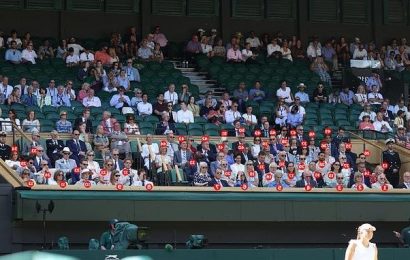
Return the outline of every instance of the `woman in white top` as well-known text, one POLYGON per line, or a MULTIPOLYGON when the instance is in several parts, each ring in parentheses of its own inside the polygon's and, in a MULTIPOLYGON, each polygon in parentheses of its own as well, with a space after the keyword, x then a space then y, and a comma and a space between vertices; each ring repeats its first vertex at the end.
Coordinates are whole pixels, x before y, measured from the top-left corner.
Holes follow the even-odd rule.
POLYGON ((277 40, 275 38, 273 39, 272 39, 271 43, 267 45, 267 57, 269 57, 278 52, 281 52, 281 47, 277 44, 277 40))
POLYGON ((250 57, 250 59, 254 59, 255 57, 251 49, 250 50, 251 46, 250 43, 246 43, 245 47, 242 51, 242 59, 245 63, 250 57))
POLYGON ((367 94, 365 89, 363 85, 359 85, 357 89, 357 91, 355 95, 354 100, 355 103, 360 105, 363 106, 367 103, 367 94))
POLYGON ((30 132, 30 133, 34 131, 40 132, 40 123, 38 119, 36 119, 35 112, 33 111, 29 111, 27 115, 27 118, 23 120, 22 127, 24 132, 30 132))
POLYGON ((275 111, 276 118, 274 123, 280 126, 285 126, 286 124, 288 109, 288 108, 284 103, 284 98, 280 98, 276 108, 275 111))
POLYGON ((369 242, 373 237, 373 233, 377 229, 375 227, 367 223, 360 225, 357 231, 357 240, 349 240, 349 245, 346 251, 345 256, 345 260, 378 260, 378 252, 376 244, 369 242))
POLYGON ((287 59, 291 61, 293 61, 291 53, 291 51, 288 47, 288 43, 289 42, 285 41, 284 40, 282 48, 280 50, 282 54, 282 58, 287 59))
POLYGON ((124 130, 126 134, 132 134, 139 135, 140 133, 139 127, 137 123, 136 124, 135 119, 133 115, 128 115, 126 121, 124 125, 124 130))
POLYGON ((235 155, 234 160, 235 162, 230 166, 231 172, 231 179, 237 180, 236 179, 236 178, 239 172, 244 172, 245 170, 245 164, 244 166, 241 162, 242 158, 240 154, 236 154, 238 155, 235 155))
POLYGON ((261 138, 259 137, 254 137, 254 141, 252 146, 251 147, 251 152, 253 157, 256 158, 257 158, 259 153, 262 149, 261 142, 261 138))
POLYGON ((93 152, 92 150, 87 152, 87 158, 88 164, 87 169, 89 169, 92 173, 93 176, 97 176, 100 172, 100 167, 98 162, 94 161, 95 155, 94 150, 93 152))
POLYGON ((257 120, 256 116, 252 114, 253 107, 249 105, 249 106, 246 107, 246 113, 243 114, 242 117, 245 121, 245 124, 249 126, 253 126, 257 124, 257 120))
POLYGON ((20 121, 17 117, 16 119, 16 112, 14 109, 10 109, 8 113, 9 117, 2 120, 2 131, 8 132, 12 132, 12 130, 13 128, 11 123, 7 123, 9 122, 12 122, 16 124, 19 129, 20 127, 20 121))
POLYGON ((202 36, 201 41, 201 43, 202 53, 207 55, 209 57, 213 57, 214 55, 213 48, 212 46, 208 44, 208 37, 206 36, 202 36))

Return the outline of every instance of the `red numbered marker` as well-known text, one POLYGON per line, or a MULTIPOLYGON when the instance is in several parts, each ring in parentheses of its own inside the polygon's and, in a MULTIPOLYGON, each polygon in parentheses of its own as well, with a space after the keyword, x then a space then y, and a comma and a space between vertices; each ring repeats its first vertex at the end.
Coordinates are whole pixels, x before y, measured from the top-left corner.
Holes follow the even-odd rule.
POLYGON ((265 147, 265 148, 269 146, 269 145, 268 141, 263 141, 263 147, 265 147))
POLYGON ((288 178, 291 180, 295 178, 295 173, 291 172, 288 173, 288 178))
POLYGON ((272 180, 273 177, 271 173, 267 173, 265 178, 269 181, 272 180))
POLYGON ((122 170, 124 176, 128 176, 129 174, 129 169, 125 168, 122 170))
POLYGON ((201 137, 201 141, 204 142, 208 142, 209 140, 209 136, 205 135, 201 137))
POLYGON ((213 187, 215 191, 219 191, 221 189, 221 185, 219 184, 214 184, 213 187))
POLYGON ((350 143, 346 143, 346 150, 351 150, 352 148, 352 144, 350 143))
POLYGON ((11 150, 13 152, 18 152, 18 148, 17 145, 12 145, 11 150))
POLYGON ((27 186, 31 188, 32 187, 36 184, 35 183, 33 180, 29 180, 27 183, 27 186))
POLYGON ((258 167, 258 169, 262 171, 265 170, 265 165, 263 164, 259 164, 258 167))
POLYGON ((240 134, 245 134, 246 130, 244 127, 240 127, 238 131, 239 131, 240 134))
POLYGON ((100 171, 100 175, 104 176, 107 175, 107 170, 105 169, 101 169, 100 171))
POLYGON ((160 144, 161 149, 163 147, 167 147, 167 141, 163 140, 162 141, 161 139, 160 144))
POLYGON ((47 171, 47 172, 44 173, 44 178, 48 179, 51 178, 51 173, 47 171))
POLYGON ((382 168, 385 170, 387 170, 389 168, 389 164, 387 162, 383 162, 382 164, 382 168))
POLYGON ((178 141, 181 143, 185 141, 186 141, 185 136, 178 136, 178 141))
POLYGON ((91 187, 91 183, 89 181, 85 181, 83 185, 84 185, 85 188, 90 188, 91 187))
POLYGON ((64 181, 63 181, 59 183, 60 188, 64 189, 65 188, 67 187, 67 183, 64 181))
POLYGON ((325 166, 325 162, 324 161, 320 161, 318 164, 320 168, 324 168, 325 166))
POLYGON ((119 190, 123 190, 124 186, 123 184, 116 184, 116 189, 119 190))
POLYGON ((304 140, 304 141, 301 142, 301 144, 302 148, 306 148, 308 146, 308 142, 304 140))
POLYGON ((343 168, 345 169, 349 169, 350 167, 349 163, 345 162, 344 164, 343 162, 343 168))
POLYGON ((73 170, 75 174, 79 174, 81 170, 80 171, 80 167, 77 167, 73 169, 73 170))
POLYGON ((329 180, 330 179, 334 179, 335 177, 335 173, 333 172, 329 172, 328 175, 329 180))
POLYGON ((370 171, 366 169, 364 173, 365 178, 366 177, 370 177, 371 173, 370 171))
POLYGON ((260 137, 262 134, 260 130, 258 129, 254 131, 254 136, 256 137, 260 137))
POLYGON ((383 184, 381 187, 381 190, 386 192, 386 190, 387 192, 389 188, 387 184, 383 184))
POLYGON ((192 159, 192 160, 189 161, 189 165, 192 167, 194 167, 196 165, 196 161, 192 159))
POLYGON ((336 190, 340 192, 341 191, 342 191, 344 187, 342 186, 344 185, 339 184, 337 185, 336 186, 336 190))
POLYGON ((276 188, 277 191, 282 191, 283 190, 283 186, 281 185, 277 185, 276 188))
POLYGON ((269 135, 272 136, 276 136, 276 130, 272 129, 269 131, 269 135))
POLYGON ((286 145, 288 144, 288 139, 283 138, 282 140, 281 138, 281 144, 285 146, 286 145))
POLYGON ((313 131, 309 131, 308 136, 311 138, 315 138, 315 132, 313 131))
POLYGON ((221 130, 220 133, 221 137, 227 137, 228 135, 228 131, 226 130, 221 130))
POLYGON ((224 171, 224 175, 227 177, 230 177, 231 175, 231 171, 224 171))
POLYGON ((219 151, 223 151, 223 150, 225 146, 223 143, 222 144, 218 144, 217 147, 217 148, 219 151))
POLYGON ((20 166, 22 167, 26 167, 27 166, 27 162, 25 161, 20 161, 20 166))
POLYGON ((297 134, 295 130, 291 130, 290 133, 291 136, 296 136, 296 134, 297 134))
POLYGON ((253 178, 253 177, 257 176, 255 174, 255 171, 250 171, 249 174, 249 176, 253 178))
POLYGON ((363 191, 364 189, 364 188, 363 184, 358 184, 356 187, 357 191, 363 191))
POLYGON ((302 171, 304 170, 306 166, 304 165, 306 164, 299 164, 298 167, 299 170, 302 171))
POLYGON ((321 173, 319 172, 315 172, 314 175, 315 178, 317 179, 321 178, 321 173))
POLYGON ((327 135, 331 135, 332 133, 332 129, 330 128, 325 128, 324 132, 326 136, 327 135))
POLYGON ((145 185, 145 187, 147 191, 151 191, 153 188, 154 187, 153 184, 149 183, 145 185))
POLYGON ((371 175, 370 178, 371 185, 372 184, 377 182, 377 177, 375 175, 371 175))
POLYGON ((305 185, 305 191, 311 191, 312 190, 312 186, 308 184, 309 185, 305 185))
POLYGON ((320 145, 321 150, 325 150, 328 146, 329 145, 325 142, 321 142, 320 145))
POLYGON ((245 191, 248 189, 248 185, 245 183, 244 182, 241 186, 241 188, 244 192, 245 191))
POLYGON ((372 154, 371 153, 370 151, 366 149, 367 150, 364 150, 363 154, 367 157, 368 157, 372 154))
POLYGON ((37 148, 33 147, 32 149, 31 147, 30 153, 33 154, 37 153, 37 148))
POLYGON ((281 162, 280 160, 278 166, 281 168, 285 167, 285 161, 281 160, 281 162))
POLYGON ((239 144, 237 148, 240 152, 243 152, 245 150, 245 146, 243 144, 239 144))

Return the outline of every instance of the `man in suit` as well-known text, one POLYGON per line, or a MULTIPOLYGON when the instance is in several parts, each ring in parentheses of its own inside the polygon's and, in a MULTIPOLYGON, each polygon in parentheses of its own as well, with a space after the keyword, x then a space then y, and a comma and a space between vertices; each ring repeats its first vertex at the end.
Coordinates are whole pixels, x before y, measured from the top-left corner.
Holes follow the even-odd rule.
POLYGON ((260 181, 260 185, 258 186, 262 186, 263 175, 267 172, 269 172, 269 163, 268 165, 265 161, 266 154, 264 151, 260 151, 257 158, 254 163, 254 168, 257 173, 258 173, 258 177, 260 181))
POLYGON ((218 168, 215 172, 214 177, 209 181, 208 186, 212 187, 217 184, 218 184, 222 187, 229 187, 228 181, 221 179, 222 174, 223 170, 218 168))
POLYGON ((103 114, 102 120, 100 123, 100 125, 102 125, 104 130, 104 134, 109 134, 114 131, 113 130, 114 124, 118 121, 114 118, 111 118, 111 112, 107 111, 104 111, 103 114))
POLYGON ((9 159, 11 154, 11 148, 10 146, 6 144, 6 132, 2 131, 1 133, 0 131, 0 158, 4 160, 4 161, 9 159))
POLYGON ((80 134, 78 130, 74 130, 72 134, 72 139, 66 141, 66 145, 70 150, 72 153, 70 156, 71 159, 74 159, 77 165, 79 164, 81 159, 85 158, 85 154, 87 150, 86 147, 85 143, 83 141, 79 140, 79 136, 80 134))
MULTIPOLYGON (((234 128, 229 130, 228 131, 228 135, 231 136, 239 137, 240 136, 247 136, 247 135, 246 131, 242 133, 241 134, 242 128, 242 127, 241 123, 239 119, 238 119, 233 122, 234 128)), ((242 129, 245 130, 245 128, 242 129)))
MULTIPOLYGON (((75 160, 71 159, 70 158, 70 157, 72 153, 68 147, 64 147, 61 153, 63 157, 55 162, 55 167, 58 169, 62 170, 66 175, 67 176, 65 177, 70 177, 69 173, 75 168, 77 167, 77 164, 75 160)), ((69 178, 67 178, 68 181, 69 178)))
POLYGON ((162 121, 158 123, 155 131, 157 135, 165 135, 172 131, 172 133, 176 133, 176 129, 174 123, 169 122, 170 118, 169 114, 167 112, 163 112, 162 115, 162 121))
POLYGON ((90 110, 89 108, 85 108, 83 111, 82 116, 77 118, 76 119, 74 123, 74 129, 78 129, 78 127, 80 124, 81 123, 86 123, 86 133, 93 133, 93 129, 92 122, 89 118, 90 116, 90 110))
POLYGON ((211 176, 215 176, 215 174, 217 170, 217 169, 221 167, 222 161, 224 161, 224 157, 225 157, 223 152, 220 152, 217 154, 216 161, 211 162, 210 165, 211 176))
POLYGON ((235 152, 241 152, 243 151, 239 151, 238 147, 241 145, 245 145, 245 136, 242 134, 238 136, 238 141, 232 143, 232 150, 235 152))
POLYGON ((402 189, 410 189, 410 173, 409 171, 405 171, 407 172, 404 172, 403 177, 403 183, 400 183, 397 187, 397 188, 402 189))
POLYGON ((44 161, 44 160, 48 162, 48 166, 51 167, 50 161, 48 157, 44 152, 44 151, 43 147, 39 145, 40 146, 33 147, 35 151, 33 155, 33 164, 36 169, 36 171, 40 171, 42 169, 41 162, 44 161))
POLYGON ((193 155, 190 150, 187 149, 188 145, 187 140, 184 140, 180 142, 179 149, 174 152, 174 156, 173 158, 174 164, 178 166, 182 170, 186 177, 187 177, 191 175, 191 169, 192 169, 189 164, 190 160, 193 159, 193 155))
POLYGON ((119 122, 115 122, 113 131, 111 132, 109 136, 111 143, 111 149, 118 149, 119 153, 124 156, 121 158, 130 158, 130 150, 131 150, 130 146, 130 142, 126 133, 121 129, 121 125, 119 122))
POLYGON ((80 181, 80 174, 83 170, 87 169, 89 163, 87 159, 82 159, 79 165, 79 171, 76 167, 72 169, 68 172, 66 174, 66 179, 69 180, 70 180, 70 184, 74 184, 80 181))
POLYGON ((177 143, 175 141, 175 136, 173 132, 174 131, 169 131, 167 135, 167 154, 171 159, 173 158, 176 151, 178 151, 179 147, 177 143))
POLYGON ((116 170, 121 171, 124 167, 124 163, 119 157, 120 153, 119 149, 115 148, 111 150, 111 152, 113 163, 113 169, 116 170))
POLYGON ((30 155, 31 151, 31 149, 40 145, 40 135, 38 131, 33 131, 31 136, 32 140, 31 142, 25 142, 22 149, 22 155, 26 155, 26 156, 30 155))
POLYGON ((317 183, 312 177, 312 173, 307 167, 303 173, 302 178, 302 179, 296 182, 296 187, 302 188, 308 185, 310 185, 313 189, 313 187, 317 187, 317 183))
POLYGON ((392 138, 390 138, 385 141, 386 147, 387 145, 387 150, 383 151, 382 156, 382 161, 388 164, 388 168, 385 171, 386 176, 391 185, 395 188, 398 186, 399 182, 399 175, 401 164, 401 160, 399 154, 394 149, 395 140, 392 138))
POLYGON ((64 143, 63 140, 59 140, 58 133, 56 130, 54 130, 50 133, 51 139, 46 139, 46 147, 47 151, 46 153, 50 160, 51 165, 54 169, 55 165, 55 161, 61 158, 61 151, 62 151, 64 147, 64 143))
POLYGON ((211 161, 212 162, 216 160, 216 153, 217 155, 216 147, 212 145, 210 145, 209 141, 202 141, 200 145, 198 145, 197 149, 197 153, 199 153, 204 159, 204 161, 209 165, 211 161))

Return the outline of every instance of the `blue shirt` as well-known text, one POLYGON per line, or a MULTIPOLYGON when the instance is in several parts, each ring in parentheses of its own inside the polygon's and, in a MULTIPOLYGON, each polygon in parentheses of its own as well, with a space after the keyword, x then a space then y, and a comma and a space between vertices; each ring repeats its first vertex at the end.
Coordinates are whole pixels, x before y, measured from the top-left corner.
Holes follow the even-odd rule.
POLYGON ((249 98, 252 100, 256 101, 260 101, 264 99, 265 97, 265 92, 262 90, 254 88, 249 91, 249 98))
POLYGON ((22 57, 22 53, 18 50, 8 49, 5 54, 5 60, 10 61, 17 62, 21 62, 22 57))
POLYGON ((57 121, 56 125, 56 129, 58 133, 71 133, 72 131, 72 126, 71 122, 67 121, 63 122, 64 121, 61 120, 57 121))
POLYGON ((152 52, 150 48, 149 47, 143 48, 145 47, 142 47, 138 49, 138 57, 142 58, 143 59, 149 59, 151 55, 152 57, 152 52))
POLYGON ((310 102, 309 95, 307 93, 303 92, 299 92, 301 91, 297 92, 295 95, 295 99, 296 97, 300 97, 299 98, 302 103, 306 103, 310 102))
POLYGON ((68 95, 64 94, 58 94, 52 97, 52 106, 57 107, 61 106, 65 106, 70 107, 71 105, 70 99, 68 95))
POLYGON ((37 106, 37 96, 35 95, 31 95, 31 96, 27 94, 28 95, 23 95, 22 98, 22 103, 28 106, 37 106))
POLYGON ((354 94, 350 89, 347 94, 343 91, 341 91, 339 96, 342 103, 346 104, 347 105, 352 105, 353 103, 354 94))
POLYGON ((131 67, 130 69, 130 67, 126 67, 124 70, 126 71, 126 75, 127 75, 129 81, 135 81, 140 82, 140 76, 139 71, 135 68, 131 67))
MULTIPOLYGON (((277 187, 278 185, 279 184, 275 181, 271 182, 266 186, 269 187, 277 187)), ((281 182, 280 185, 282 185, 283 188, 288 188, 289 186, 287 183, 283 182, 281 182)))
POLYGON ((294 113, 296 114, 290 113, 288 113, 287 118, 287 123, 293 127, 295 127, 299 125, 303 122, 303 118, 301 114, 299 113, 294 113))
POLYGON ((323 56, 325 60, 330 61, 332 61, 333 55, 337 54, 336 53, 334 49, 332 48, 334 47, 326 48, 328 47, 323 47, 321 51, 322 55, 323 56))

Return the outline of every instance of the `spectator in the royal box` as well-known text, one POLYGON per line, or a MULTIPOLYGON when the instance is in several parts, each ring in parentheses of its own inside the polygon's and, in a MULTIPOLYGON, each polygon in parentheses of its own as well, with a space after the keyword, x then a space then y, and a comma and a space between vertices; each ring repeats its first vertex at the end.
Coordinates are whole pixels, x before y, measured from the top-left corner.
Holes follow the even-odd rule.
POLYGON ((67 176, 76 166, 77 168, 77 164, 75 160, 70 158, 71 153, 72 154, 69 148, 68 147, 64 147, 61 152, 63 158, 56 160, 55 164, 55 168, 56 168, 63 171, 66 175, 67 176))
POLYGON ((61 85, 57 87, 57 91, 56 95, 52 97, 52 106, 57 107, 63 106, 67 107, 71 107, 70 96, 65 93, 65 90, 63 86, 61 85))
POLYGON ((6 160, 10 158, 11 151, 11 147, 10 146, 6 144, 6 136, 7 136, 6 132, 2 131, 0 133, 0 158, 5 161, 6 160))
POLYGON ((34 131, 36 131, 40 132, 40 123, 38 119, 36 119, 35 111, 31 110, 27 113, 27 118, 23 120, 22 124, 22 128, 24 132, 28 132, 30 133, 34 131))
POLYGON ((38 99, 36 95, 35 96, 33 92, 33 88, 32 86, 28 86, 27 89, 27 94, 23 95, 21 99, 22 99, 22 103, 27 106, 37 106, 37 99, 38 99))
POLYGON ((197 154, 201 155, 202 156, 204 161, 209 164, 211 162, 216 160, 217 153, 216 148, 215 146, 210 144, 209 141, 202 141, 200 145, 197 146, 197 154))
POLYGON ((261 83, 260 81, 256 81, 253 88, 249 91, 249 99, 255 101, 263 101, 265 98, 265 93, 262 89, 261 91, 261 83))
POLYGON ((238 44, 234 44, 232 48, 228 49, 227 54, 227 62, 236 63, 241 63, 243 61, 242 56, 242 54, 239 48, 239 46, 238 44))
POLYGON ((246 108, 246 113, 242 114, 242 119, 244 122, 244 124, 248 126, 253 128, 257 123, 257 119, 255 115, 253 114, 252 113, 253 108, 252 105, 248 105, 246 108))
POLYGON ((186 124, 190 123, 194 123, 194 118, 193 114, 190 110, 189 111, 185 102, 181 102, 180 104, 180 108, 181 108, 177 113, 177 123, 186 123, 186 124))
POLYGON ((394 150, 394 146, 395 140, 392 138, 390 138, 385 141, 386 147, 387 145, 387 150, 383 151, 382 156, 382 161, 387 163, 388 167, 385 171, 386 176, 389 182, 396 188, 399 183, 400 176, 399 175, 400 170, 401 166, 401 161, 399 153, 394 150))
POLYGON ((222 57, 226 57, 226 50, 224 45, 223 47, 223 43, 222 39, 218 39, 214 45, 213 50, 214 52, 214 56, 222 57))
POLYGON ((303 188, 304 187, 308 185, 312 187, 312 188, 317 187, 318 184, 317 183, 313 178, 312 176, 312 172, 307 168, 303 171, 302 179, 297 181, 295 187, 303 188))
POLYGON ((12 40, 10 49, 7 50, 5 54, 5 60, 13 64, 20 64, 22 61, 22 55, 21 51, 17 49, 17 45, 16 41, 13 41, 12 40))
POLYGON ((36 147, 40 145, 40 136, 39 132, 32 132, 31 135, 31 141, 29 142, 24 142, 22 152, 21 154, 24 155, 30 155, 31 151, 31 149, 36 147))
POLYGON ((34 49, 33 48, 33 43, 29 43, 26 48, 26 49, 23 50, 21 55, 22 63, 32 64, 36 64, 37 55, 34 49))
POLYGON ((118 149, 120 153, 125 155, 125 159, 130 157, 130 142, 127 135, 121 128, 121 124, 119 122, 115 122, 117 123, 114 123, 114 128, 112 133, 110 133, 111 145, 111 149, 118 149))
POLYGON ((295 100, 297 97, 299 98, 301 103, 303 104, 308 103, 310 102, 309 97, 309 96, 305 91, 306 85, 304 83, 300 83, 298 86, 299 91, 295 93, 295 100))
POLYGON ((293 102, 294 98, 293 97, 290 87, 288 87, 287 82, 286 80, 282 80, 280 84, 280 88, 276 91, 276 97, 277 97, 279 101, 281 97, 282 98, 283 98, 285 103, 288 104, 294 103, 293 102))
POLYGON ((362 130, 375 130, 373 123, 370 120, 370 116, 366 114, 364 116, 363 114, 362 120, 359 125, 359 129, 362 130))
POLYGON ((100 152, 102 154, 102 158, 106 158, 106 154, 107 156, 109 153, 109 140, 107 136, 104 132, 104 128, 102 125, 98 125, 96 131, 96 135, 95 133, 93 141, 94 145, 94 148, 96 152, 100 152))
POLYGON ((199 170, 194 175, 194 182, 193 180, 194 186, 208 186, 208 184, 211 180, 211 178, 209 174, 208 173, 208 165, 205 163, 207 162, 200 162, 199 165, 199 170))
POLYGON ((318 103, 326 103, 327 101, 327 94, 325 89, 323 83, 319 82, 316 88, 313 92, 313 100, 318 103))
POLYGON ((174 133, 176 133, 176 129, 174 123, 171 123, 169 122, 170 118, 169 114, 167 112, 163 112, 161 118, 162 118, 161 122, 158 123, 155 131, 157 135, 162 135, 166 134, 170 131, 172 131, 174 133))
POLYGON ((364 175, 360 172, 355 172, 353 176, 353 180, 351 186, 352 189, 357 189, 361 186, 363 189, 367 189, 369 188, 364 182, 364 175))
POLYGON ((61 158, 61 152, 64 148, 64 144, 63 140, 59 139, 57 130, 53 130, 50 134, 51 138, 46 140, 46 147, 47 151, 46 153, 50 160, 51 167, 54 168, 55 166, 55 161, 61 158))
POLYGON ((349 88, 348 86, 344 86, 342 91, 340 93, 340 99, 342 103, 349 106, 353 104, 354 99, 355 95, 349 88))
POLYGON ((382 189, 383 186, 386 186, 389 190, 393 189, 393 187, 388 181, 385 175, 383 174, 381 174, 377 176, 377 182, 371 184, 371 188, 374 189, 382 189))
POLYGON ((384 121, 383 118, 383 114, 380 112, 378 112, 375 120, 373 124, 375 131, 381 132, 384 133, 391 132, 393 131, 388 122, 384 121))
POLYGON ((127 65, 124 69, 128 78, 128 80, 132 82, 132 81, 139 82, 140 82, 140 75, 138 70, 132 66, 132 59, 128 59, 127 61, 127 65))
POLYGON ((80 162, 80 160, 84 159, 86 154, 87 150, 85 142, 79 139, 80 135, 80 134, 79 130, 74 130, 72 133, 72 139, 66 141, 66 145, 70 150, 72 153, 70 156, 70 158, 74 159, 78 165, 80 162))
POLYGON ((227 181, 221 178, 223 173, 223 170, 221 169, 217 169, 212 179, 209 181, 208 186, 220 185, 222 187, 228 187, 230 186, 227 181))
POLYGON ((397 188, 402 189, 410 189, 410 172, 407 171, 403 173, 403 182, 398 185, 397 188))

